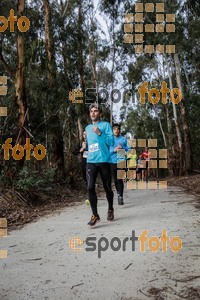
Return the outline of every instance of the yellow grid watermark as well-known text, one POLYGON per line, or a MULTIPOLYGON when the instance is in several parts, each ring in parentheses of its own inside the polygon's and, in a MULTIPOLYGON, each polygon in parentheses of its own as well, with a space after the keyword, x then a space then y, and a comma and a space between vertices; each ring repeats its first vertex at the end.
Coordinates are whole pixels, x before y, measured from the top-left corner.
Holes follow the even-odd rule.
POLYGON ((135 14, 131 13, 125 14, 124 19, 124 33, 125 31, 124 40, 125 43, 135 43, 135 53, 145 53, 151 54, 155 51, 158 53, 169 53, 167 54, 175 53, 175 45, 173 44, 163 45, 159 44, 155 45, 147 45, 143 46, 144 40, 144 32, 149 33, 175 33, 175 25, 173 24, 175 21, 175 14, 169 14, 165 13, 164 3, 145 3, 147 4, 139 3, 135 3, 135 14), (156 11, 156 24, 144 24, 144 12, 148 13, 152 13, 152 12, 156 11))
POLYGON ((79 103, 79 104, 83 103, 83 93, 80 89, 76 90, 77 89, 71 89, 73 90, 69 92, 69 100, 73 103, 71 104, 75 104, 79 103))
MULTIPOLYGON (((0 76, 0 95, 5 96, 3 95, 7 95, 7 90, 8 92, 7 85, 7 76, 0 76)), ((0 107, 0 117, 5 116, 7 116, 7 107, 0 107)))
POLYGON ((145 169, 147 168, 147 160, 139 160, 139 163, 136 162, 137 158, 136 151, 136 146, 139 148, 144 148, 148 146, 149 150, 149 154, 148 169, 167 169, 168 165, 168 154, 167 149, 157 149, 157 139, 148 139, 148 144, 146 139, 129 139, 128 142, 129 146, 133 148, 133 149, 126 151, 122 149, 118 150, 117 155, 118 159, 117 166, 117 178, 123 180, 127 179, 127 189, 137 189, 141 190, 148 189, 150 190, 155 189, 164 190, 162 189, 167 189, 167 181, 165 180, 143 182, 145 181, 133 181, 137 177, 136 172, 136 168, 145 169), (128 160, 128 159, 132 155, 134 159, 128 160))
MULTIPOLYGON (((0 218, 0 238, 7 237, 7 219, 5 218, 0 218)), ((7 250, 0 250, 0 259, 4 259, 7 258, 7 250)))

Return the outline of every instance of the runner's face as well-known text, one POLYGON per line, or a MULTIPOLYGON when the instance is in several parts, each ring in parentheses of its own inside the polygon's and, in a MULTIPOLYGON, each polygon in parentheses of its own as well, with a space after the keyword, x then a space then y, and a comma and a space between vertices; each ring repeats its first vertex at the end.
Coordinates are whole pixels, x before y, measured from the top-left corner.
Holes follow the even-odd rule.
POLYGON ((92 121, 92 122, 96 122, 100 120, 100 113, 98 109, 94 107, 90 110, 90 117, 92 121))
POLYGON ((115 137, 119 136, 120 132, 119 127, 115 126, 117 127, 113 127, 113 132, 114 136, 117 136, 115 137))
POLYGON ((84 131, 83 134, 83 139, 86 139, 86 131, 84 131))

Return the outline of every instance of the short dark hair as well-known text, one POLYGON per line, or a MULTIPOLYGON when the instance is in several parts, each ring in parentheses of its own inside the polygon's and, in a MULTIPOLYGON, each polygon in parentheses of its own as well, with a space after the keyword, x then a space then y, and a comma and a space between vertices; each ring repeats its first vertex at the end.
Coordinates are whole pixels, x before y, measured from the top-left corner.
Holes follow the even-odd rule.
POLYGON ((111 126, 113 127, 111 128, 118 127, 119 130, 121 130, 121 125, 117 123, 115 123, 111 126))
POLYGON ((102 108, 101 105, 100 105, 97 103, 93 103, 89 106, 89 110, 90 112, 92 108, 95 108, 99 110, 99 112, 102 112, 102 108))

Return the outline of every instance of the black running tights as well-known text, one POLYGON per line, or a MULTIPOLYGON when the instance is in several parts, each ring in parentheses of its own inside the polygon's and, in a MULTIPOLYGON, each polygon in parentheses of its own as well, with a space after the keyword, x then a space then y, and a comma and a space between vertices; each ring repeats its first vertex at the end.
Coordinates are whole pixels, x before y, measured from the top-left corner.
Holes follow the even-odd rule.
POLYGON ((118 179, 117 176, 117 164, 111 164, 112 174, 112 175, 114 181, 115 187, 118 193, 122 198, 123 196, 124 184, 122 179, 118 179))
POLYGON ((108 208, 109 210, 113 210, 113 192, 111 186, 111 168, 110 163, 87 163, 86 171, 87 173, 87 186, 89 199, 92 211, 95 216, 98 214, 97 209, 97 198, 95 188, 96 179, 99 172, 103 183, 104 190, 105 190, 108 203, 108 208))

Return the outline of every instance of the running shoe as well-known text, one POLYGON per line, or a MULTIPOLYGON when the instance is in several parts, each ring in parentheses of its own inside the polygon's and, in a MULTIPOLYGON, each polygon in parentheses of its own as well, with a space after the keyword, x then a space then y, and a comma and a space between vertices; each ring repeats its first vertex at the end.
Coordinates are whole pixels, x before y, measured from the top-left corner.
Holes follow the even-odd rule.
POLYGON ((113 221, 114 219, 114 208, 113 210, 109 210, 107 216, 107 220, 109 221, 113 221))
POLYGON ((90 205, 90 202, 88 198, 85 200, 85 204, 87 205, 90 205))
POLYGON ((91 219, 88 223, 88 225, 93 226, 98 222, 100 222, 100 218, 98 214, 96 215, 98 216, 92 215, 91 219))

